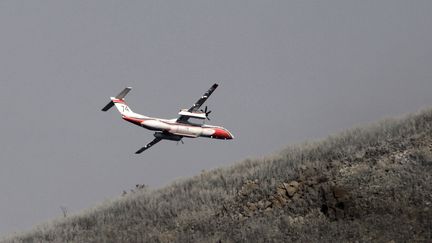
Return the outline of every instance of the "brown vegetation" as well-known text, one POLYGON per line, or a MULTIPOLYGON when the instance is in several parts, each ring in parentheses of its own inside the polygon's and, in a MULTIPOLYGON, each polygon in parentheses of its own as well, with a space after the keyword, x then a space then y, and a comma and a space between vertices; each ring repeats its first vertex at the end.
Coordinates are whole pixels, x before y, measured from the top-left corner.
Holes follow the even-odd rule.
POLYGON ((88 211, 40 226, 29 232, 7 238, 5 242, 287 242, 295 241, 308 242, 432 242, 432 109, 397 120, 386 120, 368 127, 351 129, 336 136, 331 136, 325 140, 289 147, 276 155, 261 159, 248 159, 230 168, 213 170, 158 190, 139 190, 88 211))

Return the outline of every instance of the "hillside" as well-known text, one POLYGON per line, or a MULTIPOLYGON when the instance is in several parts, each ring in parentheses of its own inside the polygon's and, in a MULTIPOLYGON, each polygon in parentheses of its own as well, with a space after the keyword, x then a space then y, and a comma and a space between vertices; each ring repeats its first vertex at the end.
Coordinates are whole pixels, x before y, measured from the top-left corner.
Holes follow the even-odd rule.
POLYGON ((432 242, 432 109, 399 119, 389 119, 366 127, 354 128, 323 140, 288 147, 277 154, 261 159, 248 159, 231 167, 204 172, 192 178, 176 182, 169 186, 158 190, 142 189, 87 211, 42 225, 28 232, 9 237, 3 242, 288 242, 292 241, 309 242, 432 242))

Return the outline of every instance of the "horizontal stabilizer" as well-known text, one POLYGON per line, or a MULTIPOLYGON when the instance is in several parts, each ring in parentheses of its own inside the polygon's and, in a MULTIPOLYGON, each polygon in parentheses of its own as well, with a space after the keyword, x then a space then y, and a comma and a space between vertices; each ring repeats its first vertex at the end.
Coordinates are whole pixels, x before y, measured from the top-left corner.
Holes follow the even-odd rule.
POLYGON ((115 98, 119 99, 123 99, 129 92, 132 88, 130 87, 128 87, 126 88, 118 94, 115 98))
POLYGON ((109 110, 113 105, 114 107, 114 103, 115 102, 111 101, 103 108, 102 107, 102 111, 106 111, 105 112, 109 110))
MULTIPOLYGON (((130 87, 128 87, 126 88, 119 93, 115 98, 121 100, 129 93, 132 88, 130 87)), ((102 111, 108 111, 113 105, 114 107, 114 102, 112 101, 110 101, 103 109, 102 107, 102 111)))

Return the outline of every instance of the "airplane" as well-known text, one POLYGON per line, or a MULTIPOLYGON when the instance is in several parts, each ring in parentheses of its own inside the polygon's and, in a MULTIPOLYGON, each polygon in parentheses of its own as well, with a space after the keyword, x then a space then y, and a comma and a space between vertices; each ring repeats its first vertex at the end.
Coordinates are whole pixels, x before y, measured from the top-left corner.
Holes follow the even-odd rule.
POLYGON ((110 97, 111 101, 101 110, 105 112, 115 105, 124 120, 152 131, 155 131, 153 140, 145 146, 134 153, 139 154, 163 140, 180 141, 183 143, 183 138, 193 138, 202 137, 225 140, 234 138, 234 136, 225 128, 218 126, 209 125, 190 122, 189 119, 192 118, 203 120, 210 120, 209 115, 211 113, 206 106, 204 110, 199 110, 203 104, 215 90, 219 86, 215 82, 203 96, 188 109, 181 109, 178 118, 168 119, 154 118, 135 113, 131 109, 126 103, 124 99, 132 88, 128 86, 115 97, 110 97))

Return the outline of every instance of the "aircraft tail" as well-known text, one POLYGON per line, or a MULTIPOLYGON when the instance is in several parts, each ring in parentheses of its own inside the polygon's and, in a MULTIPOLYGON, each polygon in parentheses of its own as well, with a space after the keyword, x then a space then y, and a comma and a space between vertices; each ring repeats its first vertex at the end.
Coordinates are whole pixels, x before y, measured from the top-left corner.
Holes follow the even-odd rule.
POLYGON ((129 92, 132 88, 131 87, 127 87, 116 96, 114 97, 110 97, 111 101, 103 108, 102 107, 102 111, 108 111, 111 107, 115 105, 118 110, 122 115, 129 116, 135 113, 128 107, 128 106, 125 102, 124 98, 129 92))

